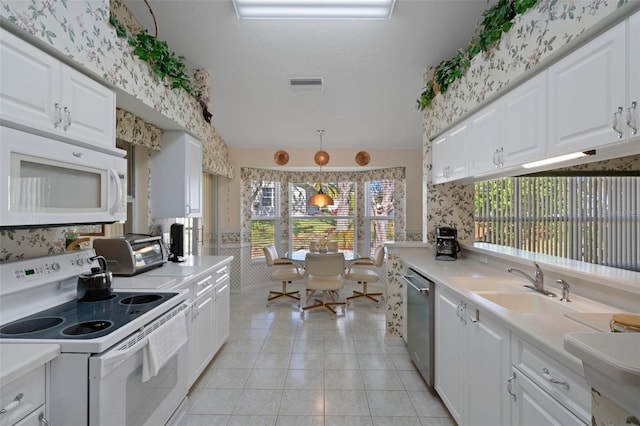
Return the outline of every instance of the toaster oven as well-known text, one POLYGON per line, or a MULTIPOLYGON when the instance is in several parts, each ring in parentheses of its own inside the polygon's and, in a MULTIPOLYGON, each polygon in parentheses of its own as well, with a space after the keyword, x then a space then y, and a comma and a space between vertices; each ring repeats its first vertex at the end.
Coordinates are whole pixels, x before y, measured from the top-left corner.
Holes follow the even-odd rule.
POLYGON ((137 234, 129 234, 123 237, 116 238, 94 239, 93 246, 97 254, 102 256, 106 259, 109 270, 116 276, 132 276, 163 265, 167 260, 166 250, 162 242, 162 236, 152 236, 137 234))

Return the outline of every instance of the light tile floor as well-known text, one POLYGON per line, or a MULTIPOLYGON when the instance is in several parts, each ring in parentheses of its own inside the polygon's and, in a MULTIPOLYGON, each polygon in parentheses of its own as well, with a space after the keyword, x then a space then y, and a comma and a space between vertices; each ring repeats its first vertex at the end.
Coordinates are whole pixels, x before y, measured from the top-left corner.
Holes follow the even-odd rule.
MULTIPOLYGON (((385 337, 385 316, 384 303, 377 309, 374 304, 361 299, 354 300, 344 313, 333 320, 325 310, 311 310, 301 317, 296 302, 280 298, 266 308, 267 287, 231 295, 231 336, 189 394, 189 426, 218 425, 293 425, 297 426, 422 425, 447 426, 455 424, 435 392, 429 390, 410 360, 403 339, 396 337, 385 337)), ((341 293, 342 298, 351 294, 351 290, 358 288, 356 284, 347 283, 341 293)))

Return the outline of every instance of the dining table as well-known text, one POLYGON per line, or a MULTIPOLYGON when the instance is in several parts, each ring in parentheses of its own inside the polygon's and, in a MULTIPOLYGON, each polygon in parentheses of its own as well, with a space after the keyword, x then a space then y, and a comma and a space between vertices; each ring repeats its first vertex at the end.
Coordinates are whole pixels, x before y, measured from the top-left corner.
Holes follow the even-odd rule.
MULTIPOLYGON (((307 249, 298 249, 300 250, 290 251, 286 252, 284 256, 287 259, 296 262, 305 262, 307 253, 326 254, 331 254, 337 252, 331 252, 321 253, 317 251, 311 251, 307 249)), ((360 259, 361 258, 358 253, 352 250, 340 250, 336 253, 343 253, 345 258, 345 262, 352 262, 360 259)))

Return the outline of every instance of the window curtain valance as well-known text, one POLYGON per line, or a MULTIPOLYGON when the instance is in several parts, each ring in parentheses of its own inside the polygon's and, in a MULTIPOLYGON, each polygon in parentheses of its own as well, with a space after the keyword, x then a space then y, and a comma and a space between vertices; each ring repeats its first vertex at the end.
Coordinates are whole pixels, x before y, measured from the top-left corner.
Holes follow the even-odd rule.
POLYGON ((116 138, 132 144, 145 147, 150 150, 157 151, 161 150, 162 144, 162 138, 163 130, 151 124, 146 122, 134 114, 119 108, 116 108, 116 138))

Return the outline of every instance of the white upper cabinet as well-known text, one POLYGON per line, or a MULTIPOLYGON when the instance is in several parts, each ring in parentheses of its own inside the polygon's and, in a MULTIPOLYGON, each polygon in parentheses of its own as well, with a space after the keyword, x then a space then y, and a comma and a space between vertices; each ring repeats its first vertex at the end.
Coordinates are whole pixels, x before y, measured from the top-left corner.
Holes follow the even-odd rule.
POLYGON ((201 217, 202 183, 202 147, 201 142, 185 132, 166 132, 163 136, 162 151, 151 154, 151 212, 153 218, 201 217))
POLYGON ((115 148, 115 92, 83 74, 69 67, 46 53, 5 30, 0 29, 0 117, 2 124, 33 132, 89 147, 97 147, 112 152, 115 148))
POLYGON ((549 156, 552 156, 586 150, 617 142, 625 138, 626 132, 623 121, 623 112, 627 97, 627 71, 626 22, 614 27, 549 68, 549 89, 548 146, 549 156))
POLYGON ((50 130, 56 125, 53 119, 56 110, 55 105, 60 97, 60 66, 59 61, 4 30, 0 28, 0 116, 4 124, 6 121, 21 124, 29 128, 50 130))
MULTIPOLYGON (((500 123, 504 110, 502 103, 498 101, 491 104, 480 111, 470 118, 469 123, 469 149, 472 154, 469 160, 469 167, 471 175, 479 174, 494 170, 500 166, 500 149, 504 149, 500 136, 500 123)), ((463 147, 460 147, 462 154, 463 147)))
POLYGON ((473 115, 468 121, 468 150, 463 146, 458 147, 458 155, 469 155, 469 174, 474 176, 490 174, 504 168, 521 165, 534 159, 544 158, 546 151, 545 129, 546 109, 546 73, 542 73, 524 83, 473 115))
POLYGON ((62 77, 63 127, 66 137, 81 141, 89 141, 96 145, 108 148, 115 148, 115 95, 114 91, 100 84, 83 74, 73 69, 62 65, 62 77))
POLYGON ((469 171, 467 161, 467 157, 464 153, 464 149, 468 149, 467 143, 468 125, 466 122, 464 124, 457 126, 442 136, 433 141, 432 150, 433 148, 432 156, 433 160, 432 177, 434 183, 440 183, 464 178, 469 176, 469 171))
POLYGON ((534 159, 544 158, 546 151, 546 134, 545 130, 547 91, 547 74, 543 72, 514 89, 502 98, 502 105, 504 109, 501 122, 501 144, 499 148, 499 167, 510 167, 523 164, 534 159))

